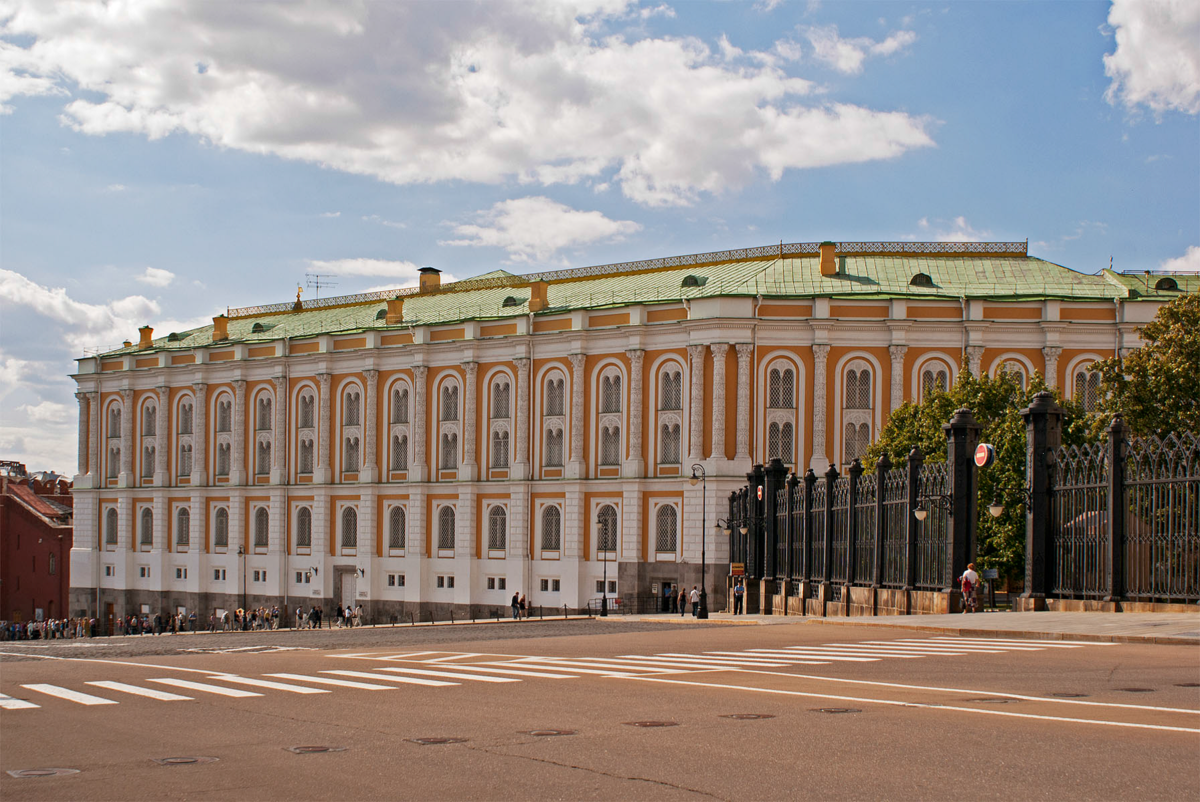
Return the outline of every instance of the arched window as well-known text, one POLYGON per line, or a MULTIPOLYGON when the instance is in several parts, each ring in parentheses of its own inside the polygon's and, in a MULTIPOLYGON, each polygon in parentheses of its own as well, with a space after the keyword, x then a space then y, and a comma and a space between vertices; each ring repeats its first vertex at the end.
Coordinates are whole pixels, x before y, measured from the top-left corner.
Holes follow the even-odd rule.
POLYGON ((565 402, 565 386, 564 379, 556 376, 550 376, 545 383, 545 404, 544 415, 550 417, 564 416, 565 402))
POLYGON ((360 424, 360 410, 361 394, 355 389, 350 389, 345 392, 344 399, 344 412, 343 421, 345 426, 356 426, 360 424))
POLYGON ((140 517, 140 542, 141 546, 149 548, 153 546, 153 511, 148 507, 142 509, 140 517))
POLYGON ((216 432, 230 432, 232 428, 232 401, 227 398, 219 400, 216 406, 217 411, 216 420, 216 432))
POLYGON ((543 508, 542 520, 541 547, 543 551, 559 551, 561 547, 561 512, 557 506, 550 505, 543 508))
POLYGON ((768 442, 767 452, 768 460, 778 458, 786 464, 791 464, 795 462, 794 451, 794 425, 790 422, 772 422, 768 428, 768 442))
POLYGON ((501 505, 491 507, 488 518, 488 550, 506 550, 506 530, 507 518, 505 509, 501 505))
POLYGON ((443 470, 450 470, 458 468, 458 438, 456 433, 451 432, 442 434, 441 443, 441 455, 440 468, 443 470))
POLYGON ((682 410, 682 396, 683 392, 682 373, 679 369, 672 367, 663 371, 661 375, 661 384, 659 410, 682 410))
POLYGON ((115 405, 109 408, 108 417, 108 439, 115 439, 121 437, 121 409, 115 405))
POLYGON ((156 450, 154 445, 148 445, 143 448, 142 475, 143 478, 151 478, 154 474, 156 455, 156 450))
POLYGON ((228 476, 230 472, 231 454, 231 446, 228 444, 219 444, 217 449, 216 472, 217 476, 228 476))
POLYGON ((186 508, 181 508, 177 513, 176 536, 176 546, 179 551, 186 551, 190 543, 190 511, 186 508))
POLYGON ((455 546, 455 512, 453 507, 448 506, 444 506, 439 509, 438 526, 438 550, 453 550, 455 546))
POLYGON ((619 465, 621 456, 621 439, 619 426, 605 426, 601 432, 601 447, 600 464, 608 466, 619 465))
POLYGON ((180 446, 180 452, 178 470, 179 476, 189 476, 192 472, 192 466, 193 450, 191 444, 185 443, 180 446))
POLYGON ((391 451, 391 471, 404 471, 408 470, 408 438, 406 434, 398 434, 392 436, 391 451))
POLYGON ((312 519, 311 510, 307 507, 302 507, 298 509, 297 518, 297 537, 296 544, 298 548, 311 548, 312 542, 312 519))
POLYGON ((935 393, 941 393, 948 390, 950 373, 946 365, 940 361, 932 361, 925 364, 921 374, 920 397, 922 401, 928 399, 935 393))
POLYGON ((214 546, 220 548, 227 548, 229 543, 229 536, 228 513, 227 509, 223 507, 217 509, 215 513, 214 528, 214 546))
POLYGON ((179 404, 178 431, 179 434, 193 434, 193 405, 189 402, 179 404))
POLYGON ((405 510, 398 506, 391 509, 389 515, 389 549, 405 549, 406 528, 405 510))
POLYGON ((396 424, 405 424, 409 423, 409 389, 404 386, 400 386, 393 389, 392 394, 392 408, 391 423, 396 424))
POLYGON ((359 469, 359 438, 356 436, 346 436, 344 444, 344 459, 343 472, 356 473, 359 469))
POLYGON ((258 507, 255 512, 254 523, 254 546, 257 548, 266 548, 269 544, 269 513, 266 507, 258 507))
POLYGON ((873 421, 872 411, 873 405, 873 374, 871 366, 863 359, 855 359, 848 364, 845 373, 842 409, 843 429, 842 462, 847 465, 857 458, 862 458, 871 442, 873 421))
POLYGON ((622 377, 618 374, 604 375, 601 384, 601 396, 600 413, 620 413, 622 409, 622 377))
POLYGON ((501 469, 509 467, 509 433, 506 431, 497 430, 492 432, 492 468, 501 469))
POLYGON ((106 513, 105 518, 105 545, 116 546, 118 542, 118 526, 119 522, 117 509, 113 508, 109 508, 106 513))
POLYGON ((272 429, 272 416, 271 414, 272 402, 271 398, 267 396, 260 396, 257 401, 256 430, 261 431, 268 431, 272 429))
POLYGON ((302 438, 299 444, 298 469, 300 474, 310 474, 313 472, 314 460, 314 441, 310 438, 302 438))
POLYGON ((663 423, 660 429, 660 464, 669 465, 681 464, 681 426, 677 423, 671 424, 663 423))
POLYGON ((498 380, 492 384, 492 417, 498 419, 508 419, 510 416, 510 383, 506 380, 498 380))
POLYGON ((269 475, 271 466, 271 446, 270 442, 264 440, 257 443, 256 458, 256 475, 269 475))
POLYGON ((315 396, 310 392, 304 392, 299 396, 298 413, 298 429, 314 428, 315 424, 315 396))
POLYGON ((143 436, 156 436, 156 408, 152 405, 148 404, 143 407, 143 421, 142 432, 143 436))
POLYGON ((768 388, 768 399, 769 407, 773 409, 795 409, 795 374, 791 368, 772 368, 769 373, 768 388))
POLYGON ((547 427, 545 439, 545 455, 544 464, 548 467, 561 467, 563 464, 564 442, 564 435, 562 427, 547 427))
POLYGON ((353 548, 357 548, 357 529, 358 521, 357 512, 354 507, 347 507, 342 511, 341 542, 341 546, 348 549, 353 548))
POLYGON ((603 505, 597 515, 598 530, 597 547, 599 552, 609 553, 617 550, 618 520, 616 510, 612 505, 603 505))
POLYGON ((999 367, 997 374, 1006 374, 1014 379, 1018 383, 1022 390, 1026 389, 1027 383, 1027 374, 1024 364, 1017 360, 1013 359, 1009 359, 1004 361, 999 367))
POLYGON ((659 506, 656 516, 656 552, 673 552, 677 551, 678 533, 678 517, 676 509, 669 505, 659 506))
POLYGON ((1076 367, 1073 378, 1074 400, 1081 404, 1086 412, 1091 413, 1095 411, 1100 399, 1100 388, 1101 376, 1099 372, 1091 370, 1092 362, 1076 367))
POLYGON ((114 444, 109 447, 108 454, 107 476, 111 479, 117 478, 119 473, 121 460, 121 449, 119 444, 114 444))
POLYGON ((441 422, 458 421, 458 385, 448 384, 442 387, 441 422))

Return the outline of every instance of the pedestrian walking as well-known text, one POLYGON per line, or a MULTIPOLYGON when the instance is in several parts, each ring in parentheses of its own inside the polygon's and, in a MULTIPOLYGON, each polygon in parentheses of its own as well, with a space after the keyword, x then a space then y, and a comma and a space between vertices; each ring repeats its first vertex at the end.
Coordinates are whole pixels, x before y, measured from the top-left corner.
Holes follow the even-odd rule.
POLYGON ((674 592, 672 584, 664 583, 662 602, 662 613, 671 612, 673 607, 674 592))
POLYGON ((519 620, 520 616, 520 600, 518 592, 514 592, 511 602, 512 618, 515 620, 519 620))
POLYGON ((740 579, 735 583, 734 594, 734 607, 733 611, 734 615, 738 615, 742 614, 743 608, 745 589, 740 579))
POLYGON ((683 617, 686 611, 687 599, 686 589, 680 588, 677 597, 677 602, 680 616, 683 617))
POLYGON ((690 600, 692 607, 692 617, 698 617, 700 597, 699 589, 694 585, 690 595, 690 600))
POLYGON ((977 591, 979 583, 979 577, 975 570, 975 563, 969 563, 967 569, 959 579, 964 603, 964 613, 978 612, 978 606, 977 591))
POLYGON ((528 618, 528 611, 527 602, 525 594, 521 594, 519 601, 519 618, 528 618))

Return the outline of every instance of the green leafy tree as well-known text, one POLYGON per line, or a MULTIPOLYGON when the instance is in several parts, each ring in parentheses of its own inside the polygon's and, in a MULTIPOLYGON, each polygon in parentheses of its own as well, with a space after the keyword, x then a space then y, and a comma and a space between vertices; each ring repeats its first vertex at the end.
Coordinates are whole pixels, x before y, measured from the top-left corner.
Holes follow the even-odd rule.
POLYGON ((1127 425, 1137 434, 1165 436, 1168 432, 1200 431, 1200 293, 1190 293, 1176 298, 1159 308, 1155 319, 1138 331, 1146 344, 1123 358, 1116 357, 1097 363, 1094 367, 1102 376, 1099 425, 1104 425, 1116 414, 1122 415, 1127 425))
MULTIPOLYGON (((982 567, 997 568, 1002 576, 1015 577, 1023 574, 1025 545, 1025 511, 1021 501, 1021 489, 1025 487, 1026 427, 1020 411, 1029 404, 1034 394, 1047 388, 1041 376, 1036 373, 1025 390, 1017 379, 1005 372, 995 378, 985 376, 977 378, 963 370, 953 387, 945 391, 933 392, 919 404, 908 402, 893 412, 879 438, 868 450, 863 466, 870 467, 885 452, 896 466, 904 465, 913 446, 921 448, 927 462, 945 461, 947 453, 946 437, 942 428, 959 408, 969 408, 981 426, 980 442, 991 443, 996 450, 995 464, 978 472, 979 492, 977 538, 977 557, 982 567), (986 509, 995 496, 1003 500, 1006 509, 999 518, 993 518, 986 509)), ((1065 400, 1054 390, 1056 400, 1064 409, 1063 444, 1078 444, 1088 440, 1091 423, 1079 404, 1065 400)))

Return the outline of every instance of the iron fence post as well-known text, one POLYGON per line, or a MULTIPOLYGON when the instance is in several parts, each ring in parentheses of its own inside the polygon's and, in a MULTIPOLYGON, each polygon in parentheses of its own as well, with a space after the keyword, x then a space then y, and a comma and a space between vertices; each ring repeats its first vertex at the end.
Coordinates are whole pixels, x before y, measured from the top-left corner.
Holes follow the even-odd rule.
MULTIPOLYGON (((827 586, 831 584, 832 568, 832 550, 835 530, 834 515, 834 491, 836 480, 839 475, 837 469, 831 464, 823 475, 826 483, 825 508, 821 512, 825 517, 823 568, 822 583, 827 586)), ((829 598, 827 591, 823 598, 829 598)))
POLYGON ((736 505, 737 507, 737 492, 733 490, 730 494, 728 501, 726 522, 729 532, 729 551, 731 564, 740 562, 744 564, 744 558, 738 545, 740 534, 737 522, 736 505))
POLYGON ((946 592, 954 591, 954 580, 965 572, 968 564, 973 562, 976 548, 978 477, 973 455, 978 443, 981 427, 970 409, 960 408, 942 428, 947 438, 947 471, 949 476, 951 498, 948 566, 950 574, 942 578, 946 592))
POLYGON ((874 574, 872 580, 872 586, 879 589, 882 585, 883 545, 886 533, 885 510, 884 504, 886 476, 892 465, 888 455, 885 451, 880 457, 875 466, 876 478, 875 526, 873 547, 874 555, 874 574))
POLYGON ((770 460, 764 471, 764 481, 763 508, 765 531, 765 555, 764 578, 774 579, 779 577, 778 546, 780 535, 777 524, 777 494, 784 486, 786 479, 786 468, 780 458, 776 457, 770 460))
POLYGON ((855 584, 856 574, 856 560, 857 516, 859 480, 863 472, 863 468, 860 459, 856 457, 851 463, 848 473, 847 540, 847 561, 846 584, 851 585, 855 584))
POLYGON ((805 581, 812 581, 811 571, 812 563, 811 556, 813 529, 812 509, 813 499, 813 489, 817 481, 816 473, 809 467, 804 476, 803 521, 802 576, 805 581))
POLYGON ((1049 391, 1042 391, 1035 395, 1029 407, 1021 411, 1027 428, 1027 463, 1029 499, 1026 508, 1026 574, 1025 589, 1022 595, 1024 609, 1038 609, 1044 607, 1046 597, 1051 593, 1054 573, 1053 558, 1053 541, 1055 526, 1052 520, 1054 450, 1060 446, 1062 411, 1049 391))
POLYGON ((913 512, 919 504, 920 482, 920 473, 924 460, 923 453, 919 447, 914 446, 907 458, 907 502, 906 518, 905 577, 905 589, 911 591, 915 588, 918 530, 920 523, 913 512))
POLYGON ((1127 520, 1125 483, 1128 427, 1123 423, 1123 418, 1118 414, 1108 428, 1107 456, 1109 468, 1107 496, 1108 536, 1106 569, 1108 576, 1109 595, 1104 601, 1118 601, 1124 594, 1124 566, 1127 520))
POLYGON ((790 580, 795 577, 798 567, 795 563, 795 546, 800 535, 796 530, 794 519, 794 490, 799 483, 799 479, 794 472, 788 476, 785 484, 786 502, 786 562, 785 577, 790 580))

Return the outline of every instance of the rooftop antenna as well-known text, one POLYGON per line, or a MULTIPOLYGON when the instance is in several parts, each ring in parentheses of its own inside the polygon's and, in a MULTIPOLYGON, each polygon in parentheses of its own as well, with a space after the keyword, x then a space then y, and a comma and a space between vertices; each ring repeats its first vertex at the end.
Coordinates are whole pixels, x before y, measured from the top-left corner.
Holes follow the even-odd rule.
POLYGON ((330 280, 328 276, 314 273, 306 273, 306 287, 315 290, 314 299, 318 299, 321 288, 329 288, 337 286, 337 282, 330 280))

